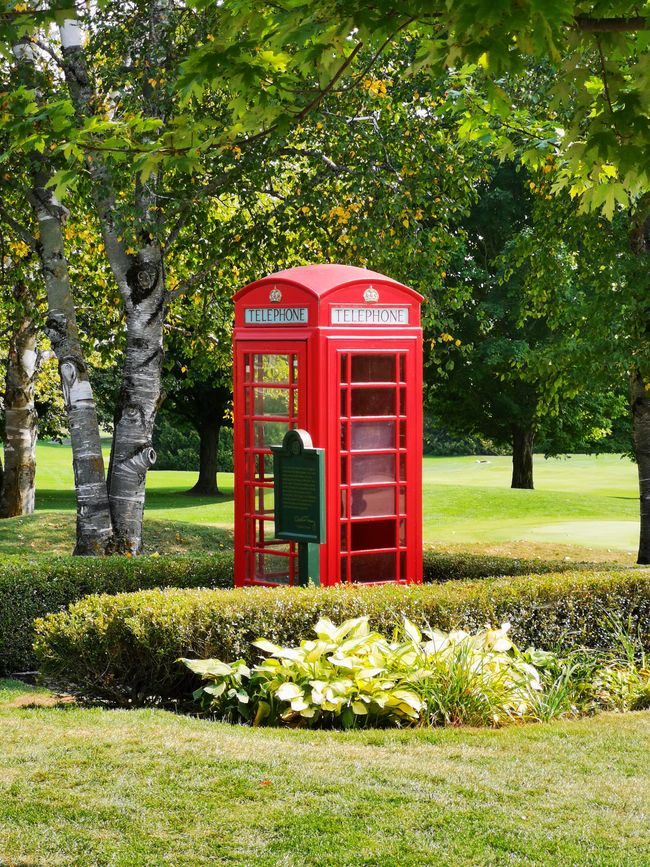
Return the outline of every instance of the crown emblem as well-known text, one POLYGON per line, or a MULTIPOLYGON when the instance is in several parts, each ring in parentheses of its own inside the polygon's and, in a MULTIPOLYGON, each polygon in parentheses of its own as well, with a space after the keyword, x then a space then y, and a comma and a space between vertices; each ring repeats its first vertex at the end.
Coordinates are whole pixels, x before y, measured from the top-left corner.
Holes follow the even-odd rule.
POLYGON ((377 290, 372 286, 368 286, 363 295, 364 300, 368 303, 377 302, 379 299, 379 294, 377 290))
POLYGON ((280 302, 282 298, 282 294, 280 290, 274 287, 269 294, 269 300, 274 303, 280 302))

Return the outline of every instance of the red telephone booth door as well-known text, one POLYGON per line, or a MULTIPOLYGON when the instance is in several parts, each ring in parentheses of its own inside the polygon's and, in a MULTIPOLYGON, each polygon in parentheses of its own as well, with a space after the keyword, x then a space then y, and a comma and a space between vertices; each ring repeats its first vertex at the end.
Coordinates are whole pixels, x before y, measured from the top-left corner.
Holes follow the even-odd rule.
POLYGON ((237 539, 235 571, 238 584, 293 584, 297 574, 297 554, 294 544, 275 538, 274 515, 272 446, 281 442, 288 428, 305 427, 306 342, 269 342, 240 341, 237 346, 235 393, 235 441, 244 446, 235 453, 235 487, 236 531, 243 534, 243 545, 237 539))
POLYGON ((418 447, 421 424, 421 407, 414 404, 421 395, 407 384, 414 381, 419 357, 417 338, 402 340, 382 340, 381 348, 365 349, 353 347, 349 341, 332 340, 330 358, 330 406, 338 407, 340 438, 330 441, 330 454, 339 453, 338 470, 328 495, 337 494, 341 510, 331 510, 330 538, 339 540, 338 563, 332 546, 330 569, 336 568, 342 582, 354 583, 419 581, 421 572, 421 512, 420 451, 418 447))

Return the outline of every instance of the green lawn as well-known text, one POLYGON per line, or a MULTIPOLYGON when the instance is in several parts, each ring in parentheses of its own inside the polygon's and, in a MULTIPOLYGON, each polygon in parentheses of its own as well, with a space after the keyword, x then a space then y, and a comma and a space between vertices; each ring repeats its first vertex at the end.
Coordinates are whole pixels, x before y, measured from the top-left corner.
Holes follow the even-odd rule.
MULTIPOLYGON (((490 551, 500 553, 616 559, 632 562, 638 539, 638 494, 636 466, 616 456, 604 455, 545 460, 541 455, 535 458, 536 491, 514 491, 509 488, 511 465, 508 457, 424 458, 424 542, 440 547, 490 551)), ((195 481, 194 473, 153 471, 148 476, 146 524, 147 550, 176 553, 192 550, 209 550, 230 539, 233 518, 232 475, 223 473, 219 478, 223 494, 219 499, 189 497, 185 493, 195 481)), ((74 501, 70 447, 45 443, 38 446, 37 495, 37 515, 29 519, 15 519, 0 523, 0 553, 69 553, 74 541, 74 501)))
POLYGON ((10 681, 0 682, 0 864, 59 865, 203 865, 207 864, 278 865, 482 865, 648 865, 650 861, 650 775, 646 772, 650 747, 650 712, 598 716, 578 721, 490 730, 359 731, 351 733, 256 730, 184 717, 161 711, 110 711, 55 704, 50 695, 10 681))

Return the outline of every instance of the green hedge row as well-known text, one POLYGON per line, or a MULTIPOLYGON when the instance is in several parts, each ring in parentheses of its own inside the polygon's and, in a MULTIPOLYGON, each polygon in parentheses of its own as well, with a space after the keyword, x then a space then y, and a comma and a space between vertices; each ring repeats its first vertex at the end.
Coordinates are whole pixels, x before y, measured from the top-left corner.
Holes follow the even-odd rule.
POLYGON ((34 619, 62 609, 88 594, 105 593, 111 594, 155 587, 231 587, 233 583, 232 552, 226 550, 207 557, 155 557, 130 559, 121 557, 101 558, 61 557, 48 560, 31 560, 27 558, 13 558, 0 565, 0 675, 33 669, 37 666, 32 647, 34 638, 33 625, 34 619))
POLYGON ((517 558, 503 556, 481 555, 459 552, 447 553, 425 548, 423 552, 423 583, 436 583, 451 580, 462 580, 494 577, 552 573, 577 570, 584 571, 618 570, 627 567, 617 564, 612 565, 600 563, 517 558))
POLYGON ((399 586, 217 590, 155 590, 115 596, 91 596, 72 605, 70 609, 37 622, 36 652, 44 673, 76 684, 88 692, 125 704, 184 699, 196 684, 186 669, 175 661, 180 657, 215 657, 229 661, 242 657, 250 661, 260 656, 250 643, 262 636, 280 643, 293 643, 310 636, 315 621, 324 614, 339 623, 349 617, 368 615, 372 626, 388 634, 405 615, 420 625, 428 624, 447 630, 459 625, 475 631, 490 623, 512 622, 512 636, 518 645, 560 650, 575 646, 602 647, 611 643, 611 627, 606 618, 615 617, 643 631, 644 644, 650 649, 650 569, 593 573, 576 572, 418 586, 399 586))
MULTIPOLYGON (((132 559, 117 557, 103 559, 68 557, 37 560, 17 557, 0 563, 0 675, 13 672, 32 670, 36 665, 32 650, 34 618, 59 610, 88 594, 126 592, 155 587, 214 587, 225 588, 233 586, 233 554, 230 549, 209 556, 151 557, 132 559)), ((576 568, 576 564, 459 554, 447 554, 424 550, 424 581, 428 582, 555 571, 565 568, 576 568)), ((580 568, 597 569, 596 564, 580 564, 580 568)))

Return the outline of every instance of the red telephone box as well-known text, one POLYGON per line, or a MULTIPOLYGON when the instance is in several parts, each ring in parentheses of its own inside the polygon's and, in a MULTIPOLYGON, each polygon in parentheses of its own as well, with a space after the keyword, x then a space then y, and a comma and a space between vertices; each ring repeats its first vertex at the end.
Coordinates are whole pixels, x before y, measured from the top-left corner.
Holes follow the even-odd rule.
POLYGON ((422 333, 420 325, 420 294, 380 273, 354 267, 330 264, 299 267, 272 274, 241 289, 235 297, 234 373, 235 532, 235 584, 240 585, 277 585, 298 583, 297 544, 276 539, 274 529, 272 445, 280 445, 288 428, 301 428, 310 432, 314 446, 325 449, 325 476, 327 540, 321 547, 320 573, 322 584, 351 583, 420 582, 422 574, 421 501, 422 447, 422 333))

